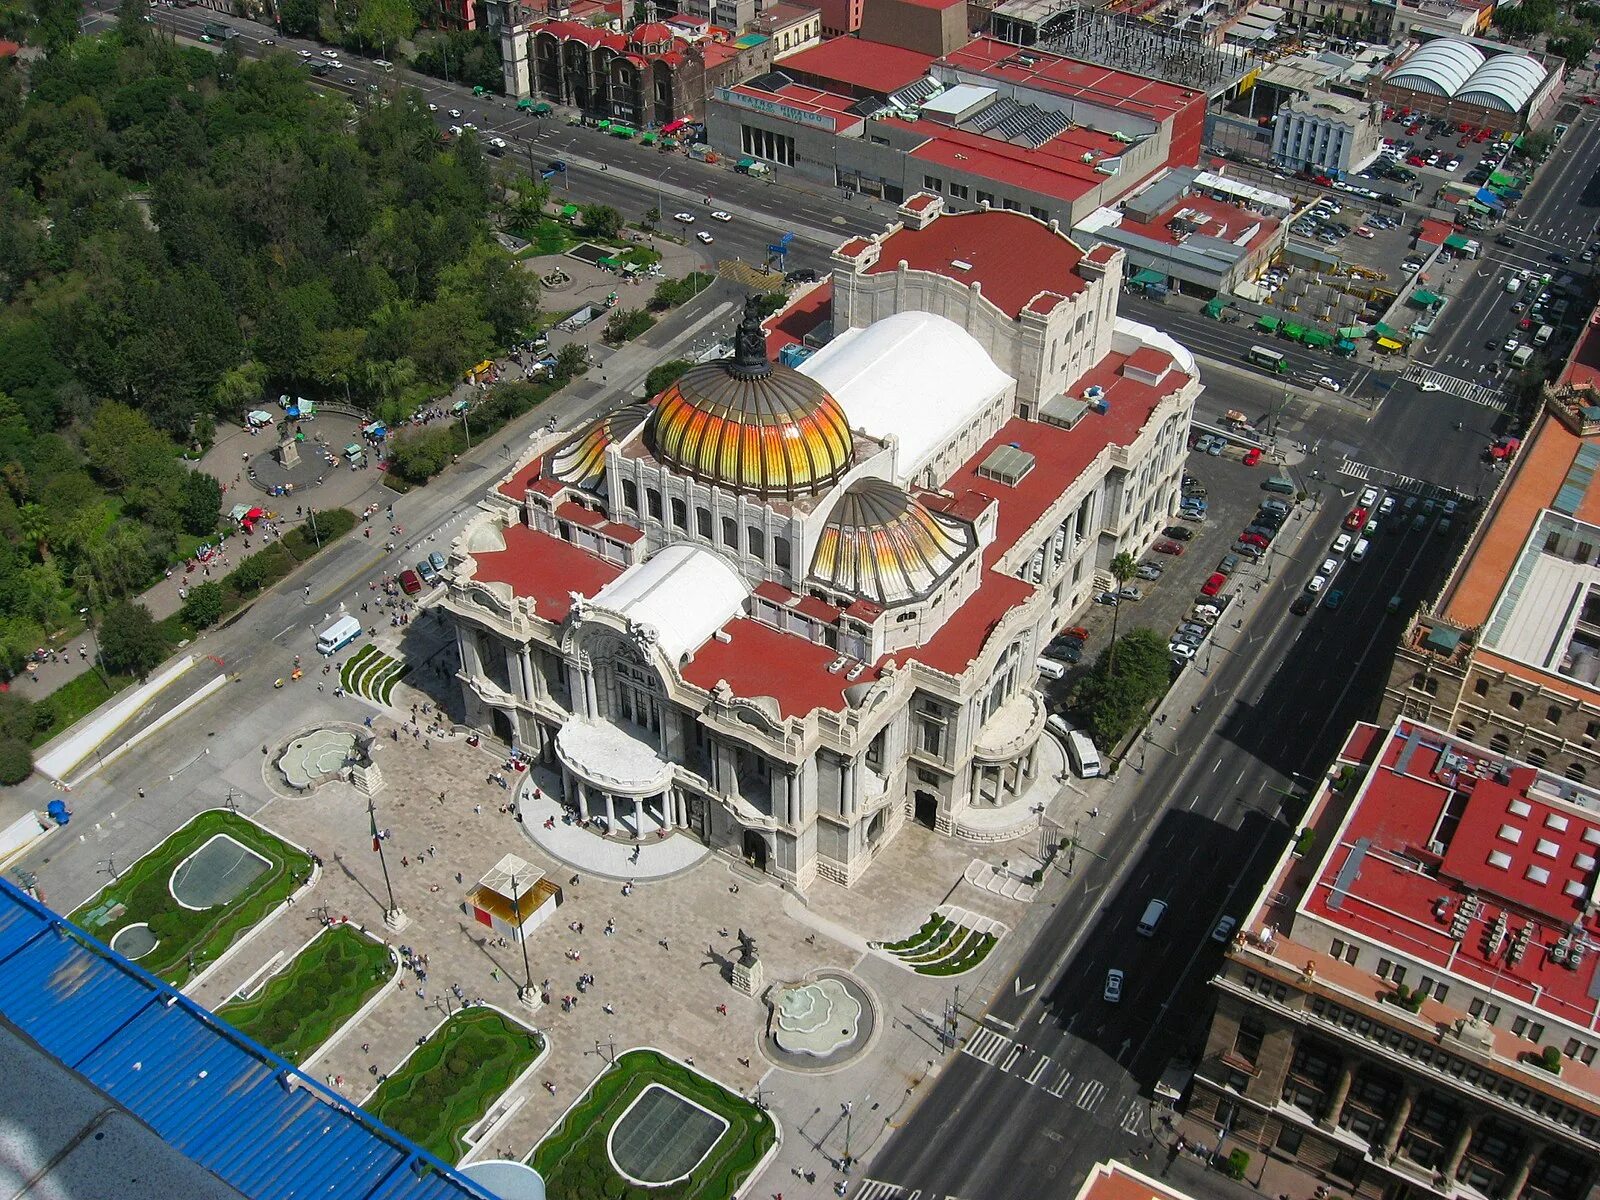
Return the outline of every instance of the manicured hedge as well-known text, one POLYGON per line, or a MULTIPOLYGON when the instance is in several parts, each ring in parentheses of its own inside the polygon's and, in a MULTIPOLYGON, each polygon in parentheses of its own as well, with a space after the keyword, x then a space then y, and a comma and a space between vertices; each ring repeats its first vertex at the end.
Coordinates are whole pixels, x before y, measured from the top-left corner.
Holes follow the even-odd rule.
POLYGON ((770 1149, 776 1137, 774 1123, 765 1112, 699 1074, 653 1051, 635 1050, 622 1054, 536 1149, 528 1162, 544 1177, 550 1197, 573 1200, 729 1200, 770 1149), (639 1094, 656 1082, 726 1119, 730 1125, 698 1167, 681 1183, 647 1189, 628 1184, 612 1167, 606 1147, 610 1129, 639 1094))
POLYGON ((394 974, 389 947, 362 934, 352 925, 335 925, 314 940, 252 998, 229 1002, 217 1014, 243 1033, 292 1062, 299 1063, 355 1015, 394 974))
POLYGON ((146 922, 159 944, 137 962, 140 967, 179 987, 290 896, 309 876, 313 864, 306 853, 292 847, 246 819, 224 810, 205 811, 134 864, 117 864, 123 874, 69 917, 107 944, 120 929, 132 924, 146 922), (270 866, 231 902, 205 910, 191 910, 178 905, 168 886, 178 864, 218 833, 227 835, 267 859, 270 866), (125 907, 118 917, 100 924, 88 923, 88 914, 112 901, 125 907))

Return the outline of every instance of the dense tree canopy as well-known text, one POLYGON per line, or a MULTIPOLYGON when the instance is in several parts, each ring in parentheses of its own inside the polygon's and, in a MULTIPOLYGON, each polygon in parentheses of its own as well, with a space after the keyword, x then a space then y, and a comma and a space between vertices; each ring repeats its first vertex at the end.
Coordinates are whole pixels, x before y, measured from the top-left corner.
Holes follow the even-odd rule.
MULTIPOLYGON (((162 568, 215 530, 221 499, 216 482, 186 467, 179 452, 281 392, 353 399, 393 416, 448 389, 466 368, 520 334, 536 313, 537 287, 489 237, 490 171, 472 136, 444 146, 423 105, 411 94, 377 98, 359 113, 345 99, 315 93, 291 55, 252 61, 174 45, 131 16, 117 33, 75 39, 76 6, 48 0, 0 0, 0 21, 26 22, 29 40, 50 50, 32 64, 0 63, 0 677, 82 606, 103 610, 158 578, 162 568)), ((361 6, 369 36, 379 40, 415 22, 408 0, 361 6)))

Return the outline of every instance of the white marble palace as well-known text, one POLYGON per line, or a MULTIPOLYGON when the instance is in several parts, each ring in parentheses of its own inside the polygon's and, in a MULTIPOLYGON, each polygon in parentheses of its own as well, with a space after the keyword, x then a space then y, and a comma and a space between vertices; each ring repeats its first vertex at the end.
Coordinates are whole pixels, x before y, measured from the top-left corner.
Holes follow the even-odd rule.
POLYGON ((1106 584, 1114 555, 1141 549, 1175 508, 1198 377, 1192 356, 1162 333, 1115 316, 1124 256, 1109 246, 1085 253, 1056 228, 1014 211, 945 214, 937 196, 913 195, 885 234, 839 246, 830 276, 763 325, 748 306, 732 358, 695 367, 650 403, 621 406, 571 435, 555 435, 490 492, 490 507, 455 542, 442 605, 457 633, 468 722, 560 768, 568 800, 619 837, 675 830, 747 859, 799 890, 820 876, 850 885, 908 818, 956 836, 983 836, 975 812, 1013 804, 1032 771, 1047 711, 1037 686, 1036 656, 1054 631, 1106 584))

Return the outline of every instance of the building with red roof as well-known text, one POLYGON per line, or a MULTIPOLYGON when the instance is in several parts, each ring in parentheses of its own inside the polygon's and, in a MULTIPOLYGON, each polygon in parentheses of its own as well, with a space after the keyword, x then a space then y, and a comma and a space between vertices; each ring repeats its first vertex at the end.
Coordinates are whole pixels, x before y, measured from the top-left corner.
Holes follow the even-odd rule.
MULTIPOLYGON (((1594 378, 1592 328, 1577 343, 1558 383, 1545 385, 1541 413, 1508 461, 1504 442, 1486 447, 1485 456, 1498 484, 1466 550, 1432 605, 1413 617, 1402 636, 1384 692, 1383 716, 1410 715, 1521 756, 1577 780, 1600 780, 1600 489, 1593 480, 1600 463, 1600 382, 1594 378)), ((1458 501, 1469 514, 1473 500, 1458 501)))
POLYGON ((1258 276, 1285 241, 1288 227, 1261 204, 1242 198, 1232 201, 1205 184, 1198 168, 1184 168, 1167 172, 1115 206, 1098 209, 1074 226, 1074 237, 1087 247, 1107 243, 1124 251, 1134 277, 1145 282, 1207 295, 1233 292, 1238 285, 1258 276))
MULTIPOLYGON (((857 38, 837 38, 777 61, 772 71, 732 87, 713 88, 707 108, 707 140, 724 155, 761 159, 815 181, 844 187, 897 202, 918 191, 938 192, 950 209, 1009 208, 1072 227, 1169 167, 1196 163, 1203 129, 1205 97, 1178 87, 1063 58, 1032 46, 1025 51, 988 37, 959 44, 943 53, 857 38)), ((959 9, 926 8, 908 0, 900 6, 907 13, 955 14, 959 9)))
POLYGON ((1390 726, 1357 725, 1311 807, 1303 834, 1286 851, 1238 928, 1213 986, 1218 1001, 1189 1106, 1190 1115, 1220 1123, 1241 1146, 1297 1163, 1327 1186, 1366 1196, 1498 1197, 1507 1200, 1595 1197, 1600 1170, 1594 1150, 1600 1132, 1599 920, 1596 915, 1596 864, 1600 857, 1600 792, 1458 734, 1401 717, 1390 726))
POLYGON ((649 404, 625 404, 574 430, 551 434, 498 483, 452 549, 443 610, 455 624, 468 723, 561 766, 566 801, 615 832, 685 831, 804 890, 819 877, 850 884, 909 816, 947 833, 1029 826, 1037 819, 1023 799, 1048 711, 1036 684, 1043 647, 1109 580, 1112 557, 1143 546, 1173 512, 1198 378, 1192 355, 1160 332, 1115 317, 1121 256, 1087 257, 1060 229, 1016 212, 945 213, 939 196, 915 195, 884 234, 840 246, 829 281, 806 287, 765 323, 749 304, 731 357, 695 365, 649 404))

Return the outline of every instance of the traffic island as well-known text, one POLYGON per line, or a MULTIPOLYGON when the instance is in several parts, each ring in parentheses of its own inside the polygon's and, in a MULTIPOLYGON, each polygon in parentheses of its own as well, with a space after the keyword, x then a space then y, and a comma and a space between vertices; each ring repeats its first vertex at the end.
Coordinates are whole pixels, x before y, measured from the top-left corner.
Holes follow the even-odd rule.
POLYGON ((728 1200, 750 1179, 777 1143, 777 1127, 768 1113, 696 1071, 655 1050, 638 1049, 625 1052, 598 1078, 533 1152, 529 1162, 545 1181, 550 1195, 569 1200, 608 1200, 650 1192, 678 1200, 728 1200))
POLYGON ((226 810, 211 810, 198 815, 139 860, 121 869, 112 858, 114 881, 68 918, 108 944, 115 943, 144 969, 181 988, 207 965, 215 962, 312 879, 314 864, 310 854, 280 839, 248 819, 226 810), (117 936, 131 926, 144 926, 123 939, 117 936))

